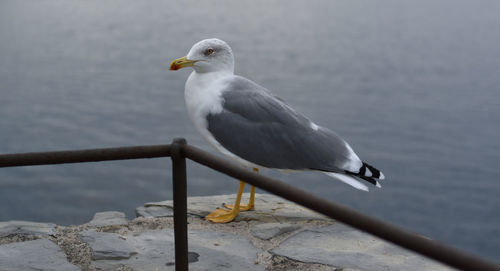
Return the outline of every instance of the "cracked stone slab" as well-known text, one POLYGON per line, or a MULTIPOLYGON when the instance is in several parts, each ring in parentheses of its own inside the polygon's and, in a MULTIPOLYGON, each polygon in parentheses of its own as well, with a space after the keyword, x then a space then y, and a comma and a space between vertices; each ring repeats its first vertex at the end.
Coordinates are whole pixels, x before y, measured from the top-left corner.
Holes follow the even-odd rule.
POLYGON ((128 223, 128 219, 127 221, 125 214, 123 212, 113 211, 108 211, 106 212, 99 212, 95 214, 93 218, 88 224, 91 226, 99 227, 117 225, 124 225, 128 223))
POLYGON ((79 234, 83 242, 87 243, 92 249, 92 260, 114 260, 127 259, 136 253, 135 248, 128 243, 125 237, 115 233, 97 232, 94 230, 87 230, 79 234))
POLYGON ((153 217, 173 217, 173 210, 171 207, 161 206, 149 205, 151 206, 145 206, 137 207, 136 210, 136 217, 144 217, 148 218, 153 217))
MULTIPOLYGON (((242 212, 236 217, 235 221, 245 221, 254 220, 264 222, 297 221, 316 219, 323 220, 331 220, 327 217, 284 199, 270 194, 255 194, 255 211, 242 212)), ((232 194, 230 195, 209 196, 195 197, 190 197, 187 199, 188 207, 188 213, 200 217, 204 217, 217 208, 222 206, 223 203, 234 203, 236 195, 232 194)), ((161 207, 172 210, 173 206, 173 200, 146 203, 143 207, 161 207)), ((248 201, 249 193, 244 193, 242 202, 248 201)))
POLYGON ((68 262, 62 249, 51 241, 46 239, 39 239, 37 240, 0 245, 0 270, 18 271, 38 271, 42 270, 47 271, 72 271, 81 270, 80 268, 68 262))
MULTIPOLYGON (((249 240, 238 235, 227 233, 204 231, 189 231, 189 270, 264 270, 264 266, 254 264, 258 254, 261 250, 254 247, 249 240)), ((137 253, 126 259, 121 259, 113 260, 109 259, 93 260, 92 265, 98 268, 116 268, 123 265, 140 270, 175 270, 174 255, 173 230, 169 229, 165 229, 125 235, 123 240, 137 253)), ((113 249, 120 250, 121 248, 116 242, 113 249)), ((102 233, 103 235, 112 233, 102 233)), ((95 248, 90 244, 93 250, 95 248)))
POLYGON ((15 234, 34 235, 55 235, 54 230, 57 225, 50 223, 42 223, 26 221, 9 221, 5 222, 0 222, 0 238, 3 237, 15 234))
POLYGON ((300 226, 288 223, 262 223, 264 224, 259 224, 253 225, 251 229, 250 230, 253 236, 254 236, 263 240, 268 240, 285 233, 291 232, 296 230, 300 228, 300 226))
POLYGON ((390 271, 405 270, 409 271, 426 270, 453 270, 448 267, 391 244, 376 237, 359 231, 339 223, 329 226, 311 230, 305 230, 285 240, 277 247, 270 251, 272 254, 289 258, 298 261, 308 263, 315 263, 332 266, 345 269, 364 270, 385 270, 390 271))

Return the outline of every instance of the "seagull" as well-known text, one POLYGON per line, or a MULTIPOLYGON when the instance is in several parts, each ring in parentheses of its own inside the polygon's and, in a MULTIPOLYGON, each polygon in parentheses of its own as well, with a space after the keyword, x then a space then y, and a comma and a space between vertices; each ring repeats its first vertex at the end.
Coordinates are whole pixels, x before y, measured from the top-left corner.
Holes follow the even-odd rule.
MULTIPOLYGON (((378 181, 384 179, 383 173, 360 159, 349 144, 332 131, 315 123, 294 109, 282 99, 272 94, 269 90, 246 78, 234 74, 234 56, 231 48, 225 41, 214 38, 200 41, 192 46, 188 54, 184 57, 176 59, 170 64, 170 70, 177 70, 187 67, 195 69, 188 78, 185 85, 185 102, 189 116, 199 133, 217 150, 232 160, 257 172, 261 168, 269 168, 281 170, 307 170, 320 172, 361 190, 368 191, 368 187, 359 180, 381 187, 378 181)), ((255 187, 251 186, 250 198, 248 204, 240 204, 245 183, 241 180, 234 205, 227 204, 206 216, 207 220, 217 223, 225 223, 233 221, 240 211, 254 210, 255 187)))

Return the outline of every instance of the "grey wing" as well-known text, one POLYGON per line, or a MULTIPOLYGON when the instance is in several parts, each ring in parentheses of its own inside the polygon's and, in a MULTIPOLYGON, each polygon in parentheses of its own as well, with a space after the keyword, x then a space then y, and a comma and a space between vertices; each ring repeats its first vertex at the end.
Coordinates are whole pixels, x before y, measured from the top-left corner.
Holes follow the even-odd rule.
POLYGON ((304 116, 298 113, 285 103, 273 96, 264 88, 244 78, 238 77, 228 85, 228 90, 223 92, 223 112, 207 115, 208 130, 221 145, 231 152, 248 161, 265 167, 283 169, 309 169, 343 173, 346 169, 345 165, 350 163, 352 157, 351 152, 344 141, 330 130, 320 127, 313 128, 311 121, 304 116))

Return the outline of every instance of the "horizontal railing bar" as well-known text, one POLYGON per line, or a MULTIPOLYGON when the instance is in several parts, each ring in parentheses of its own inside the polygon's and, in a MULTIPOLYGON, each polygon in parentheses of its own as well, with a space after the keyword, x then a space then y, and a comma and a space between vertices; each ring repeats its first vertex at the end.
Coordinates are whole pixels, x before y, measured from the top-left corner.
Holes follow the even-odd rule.
POLYGON ((71 163, 94 162, 116 160, 151 158, 166 157, 170 156, 170 145, 149 145, 147 146, 140 146, 124 147, 74 150, 47 152, 38 152, 14 154, 6 154, 0 155, 0 167, 9 167, 26 166, 39 165, 60 164, 71 163))
POLYGON ((235 178, 243 180, 248 183, 298 204, 325 215, 358 229, 428 257, 462 270, 500 270, 499 266, 491 262, 470 254, 441 244, 437 242, 416 234, 408 232, 400 228, 370 217, 353 210, 318 197, 312 194, 275 179, 263 176, 243 168, 237 164, 223 159, 190 145, 183 146, 185 156, 194 161, 235 178))
MULTIPOLYGON (((284 198, 323 214, 356 228, 428 257, 457 268, 465 270, 500 270, 500 267, 492 262, 444 245, 416 234, 410 233, 400 228, 362 214, 358 212, 326 200, 278 180, 263 176, 247 170, 238 165, 208 153, 191 145, 184 145, 181 150, 187 158, 238 179, 244 180, 248 183, 284 198)), ((94 149, 28 153, 0 155, 0 167, 6 167, 74 163, 149 158, 167 157, 171 155, 170 145, 154 145, 150 146, 140 146, 94 149)))

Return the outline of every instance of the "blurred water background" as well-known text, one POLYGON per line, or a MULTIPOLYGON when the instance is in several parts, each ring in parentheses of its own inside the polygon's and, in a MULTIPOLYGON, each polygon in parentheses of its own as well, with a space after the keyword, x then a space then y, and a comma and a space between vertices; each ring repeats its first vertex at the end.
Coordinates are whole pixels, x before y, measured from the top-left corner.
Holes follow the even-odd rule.
MULTIPOLYGON (((498 261, 500 257, 500 88, 500 1, 326 1, 64 1, 0 1, 0 153, 7 153, 170 143, 173 137, 183 136, 192 144, 214 152, 196 132, 188 119, 183 100, 184 83, 190 71, 168 72, 170 61, 187 53, 192 44, 204 38, 217 37, 229 42, 236 54, 236 72, 264 85, 319 124, 333 129, 348 141, 362 158, 382 169, 387 177, 382 187, 365 194, 321 174, 305 173, 285 175, 269 170, 265 174, 282 179, 316 194, 446 243, 498 261)), ((160 159, 0 169, 0 220, 29 220, 71 224, 87 223, 97 211, 119 210, 134 218, 134 208, 146 202, 171 199, 170 159, 160 159)), ((190 162, 188 166, 188 192, 190 196, 236 193, 237 183, 220 174, 190 162)))

